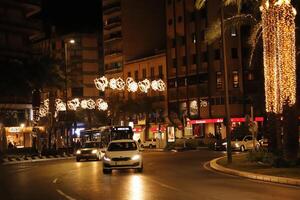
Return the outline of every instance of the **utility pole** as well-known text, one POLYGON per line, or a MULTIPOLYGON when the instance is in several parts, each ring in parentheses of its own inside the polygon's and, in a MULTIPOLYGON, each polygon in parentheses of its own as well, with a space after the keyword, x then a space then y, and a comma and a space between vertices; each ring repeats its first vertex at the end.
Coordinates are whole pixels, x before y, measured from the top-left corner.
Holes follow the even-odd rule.
POLYGON ((228 164, 232 163, 232 158, 231 139, 231 122, 230 115, 229 100, 228 81, 228 71, 227 66, 226 47, 225 33, 224 22, 224 8, 222 0, 221 1, 221 27, 222 47, 223 60, 224 74, 224 79, 225 85, 224 83, 225 89, 225 105, 226 121, 227 121, 226 125, 226 129, 227 153, 227 160, 228 164))

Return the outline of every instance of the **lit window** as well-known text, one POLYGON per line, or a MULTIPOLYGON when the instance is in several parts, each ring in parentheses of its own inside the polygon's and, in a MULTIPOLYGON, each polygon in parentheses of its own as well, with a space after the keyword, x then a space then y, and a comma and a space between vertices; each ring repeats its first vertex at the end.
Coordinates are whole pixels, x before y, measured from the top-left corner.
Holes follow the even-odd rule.
POLYGON ((239 76, 238 71, 234 71, 232 72, 233 74, 233 88, 238 88, 239 86, 239 76))
POLYGON ((236 37, 237 35, 237 30, 235 26, 232 26, 231 29, 231 35, 232 37, 236 37))
POLYGON ((218 89, 222 89, 223 84, 222 81, 222 72, 216 72, 216 88, 218 89))

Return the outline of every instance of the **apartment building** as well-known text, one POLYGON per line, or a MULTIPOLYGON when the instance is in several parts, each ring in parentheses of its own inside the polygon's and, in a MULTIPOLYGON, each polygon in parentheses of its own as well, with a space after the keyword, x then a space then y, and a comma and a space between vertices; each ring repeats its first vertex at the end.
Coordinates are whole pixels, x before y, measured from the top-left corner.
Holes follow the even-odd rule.
MULTIPOLYGON (((196 10, 194 6, 194 1, 188 0, 165 0, 166 16, 167 48, 166 54, 167 58, 168 92, 168 114, 171 122, 177 127, 176 132, 176 137, 207 137, 209 133, 213 134, 220 133, 225 137, 225 128, 222 122, 225 116, 224 83, 224 69, 222 60, 222 44, 220 39, 211 44, 207 42, 208 34, 207 30, 220 16, 219 2, 215 0, 206 1, 206 7, 201 10, 196 10)), ((250 114, 244 82, 248 80, 253 82, 253 73, 247 69, 247 62, 244 58, 248 55, 246 41, 242 36, 240 28, 236 26, 228 27, 225 34, 229 88, 229 99, 231 116, 234 122, 233 125, 244 120, 245 114, 250 114)), ((236 8, 233 7, 224 9, 226 17, 230 16, 236 8)), ((254 84, 251 88, 259 86, 254 84)), ((263 84, 259 87, 263 88, 263 84)))

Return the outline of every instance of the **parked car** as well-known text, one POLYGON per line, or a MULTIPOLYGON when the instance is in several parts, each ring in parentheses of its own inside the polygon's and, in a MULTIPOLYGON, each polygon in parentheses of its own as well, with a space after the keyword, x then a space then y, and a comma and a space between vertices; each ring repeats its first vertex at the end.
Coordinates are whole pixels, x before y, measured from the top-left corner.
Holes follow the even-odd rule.
MULTIPOLYGON (((253 148, 253 140, 251 135, 247 135, 242 138, 233 138, 233 140, 231 142, 231 146, 232 150, 237 150, 243 152, 250 149, 257 148, 257 149, 260 148, 260 144, 255 138, 255 145, 253 148)), ((225 142, 223 144, 227 149, 227 143, 225 142)))
POLYGON ((143 148, 155 148, 156 146, 156 139, 151 139, 153 140, 147 140, 140 144, 142 145, 139 145, 143 148))
POLYGON ((224 141, 226 144, 226 139, 220 139, 216 140, 216 142, 214 143, 214 147, 213 147, 215 151, 222 151, 226 150, 226 146, 224 145, 224 141))
POLYGON ((103 158, 103 173, 106 174, 110 173, 115 169, 135 169, 139 172, 143 172, 143 162, 142 155, 140 152, 138 143, 136 141, 127 139, 123 139, 121 140, 115 140, 110 142, 103 158))
POLYGON ((104 149, 101 142, 91 141, 87 141, 82 147, 76 151, 76 160, 78 163, 81 159, 85 159, 87 160, 92 159, 101 160, 104 155, 105 151, 105 147, 104 149))

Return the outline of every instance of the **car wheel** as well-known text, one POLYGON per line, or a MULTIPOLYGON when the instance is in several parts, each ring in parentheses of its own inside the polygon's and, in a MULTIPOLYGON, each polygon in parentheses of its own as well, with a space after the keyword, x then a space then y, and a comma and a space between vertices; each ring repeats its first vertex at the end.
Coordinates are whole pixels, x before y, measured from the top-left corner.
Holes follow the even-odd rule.
POLYGON ((103 169, 103 173, 106 174, 111 174, 112 172, 112 170, 110 169, 103 169))
POLYGON ((243 152, 245 151, 245 147, 243 145, 240 147, 240 151, 243 152))
POLYGON ((142 166, 136 170, 138 173, 139 173, 143 172, 143 163, 142 166))
POLYGON ((77 157, 76 160, 78 162, 80 162, 80 158, 77 157))

